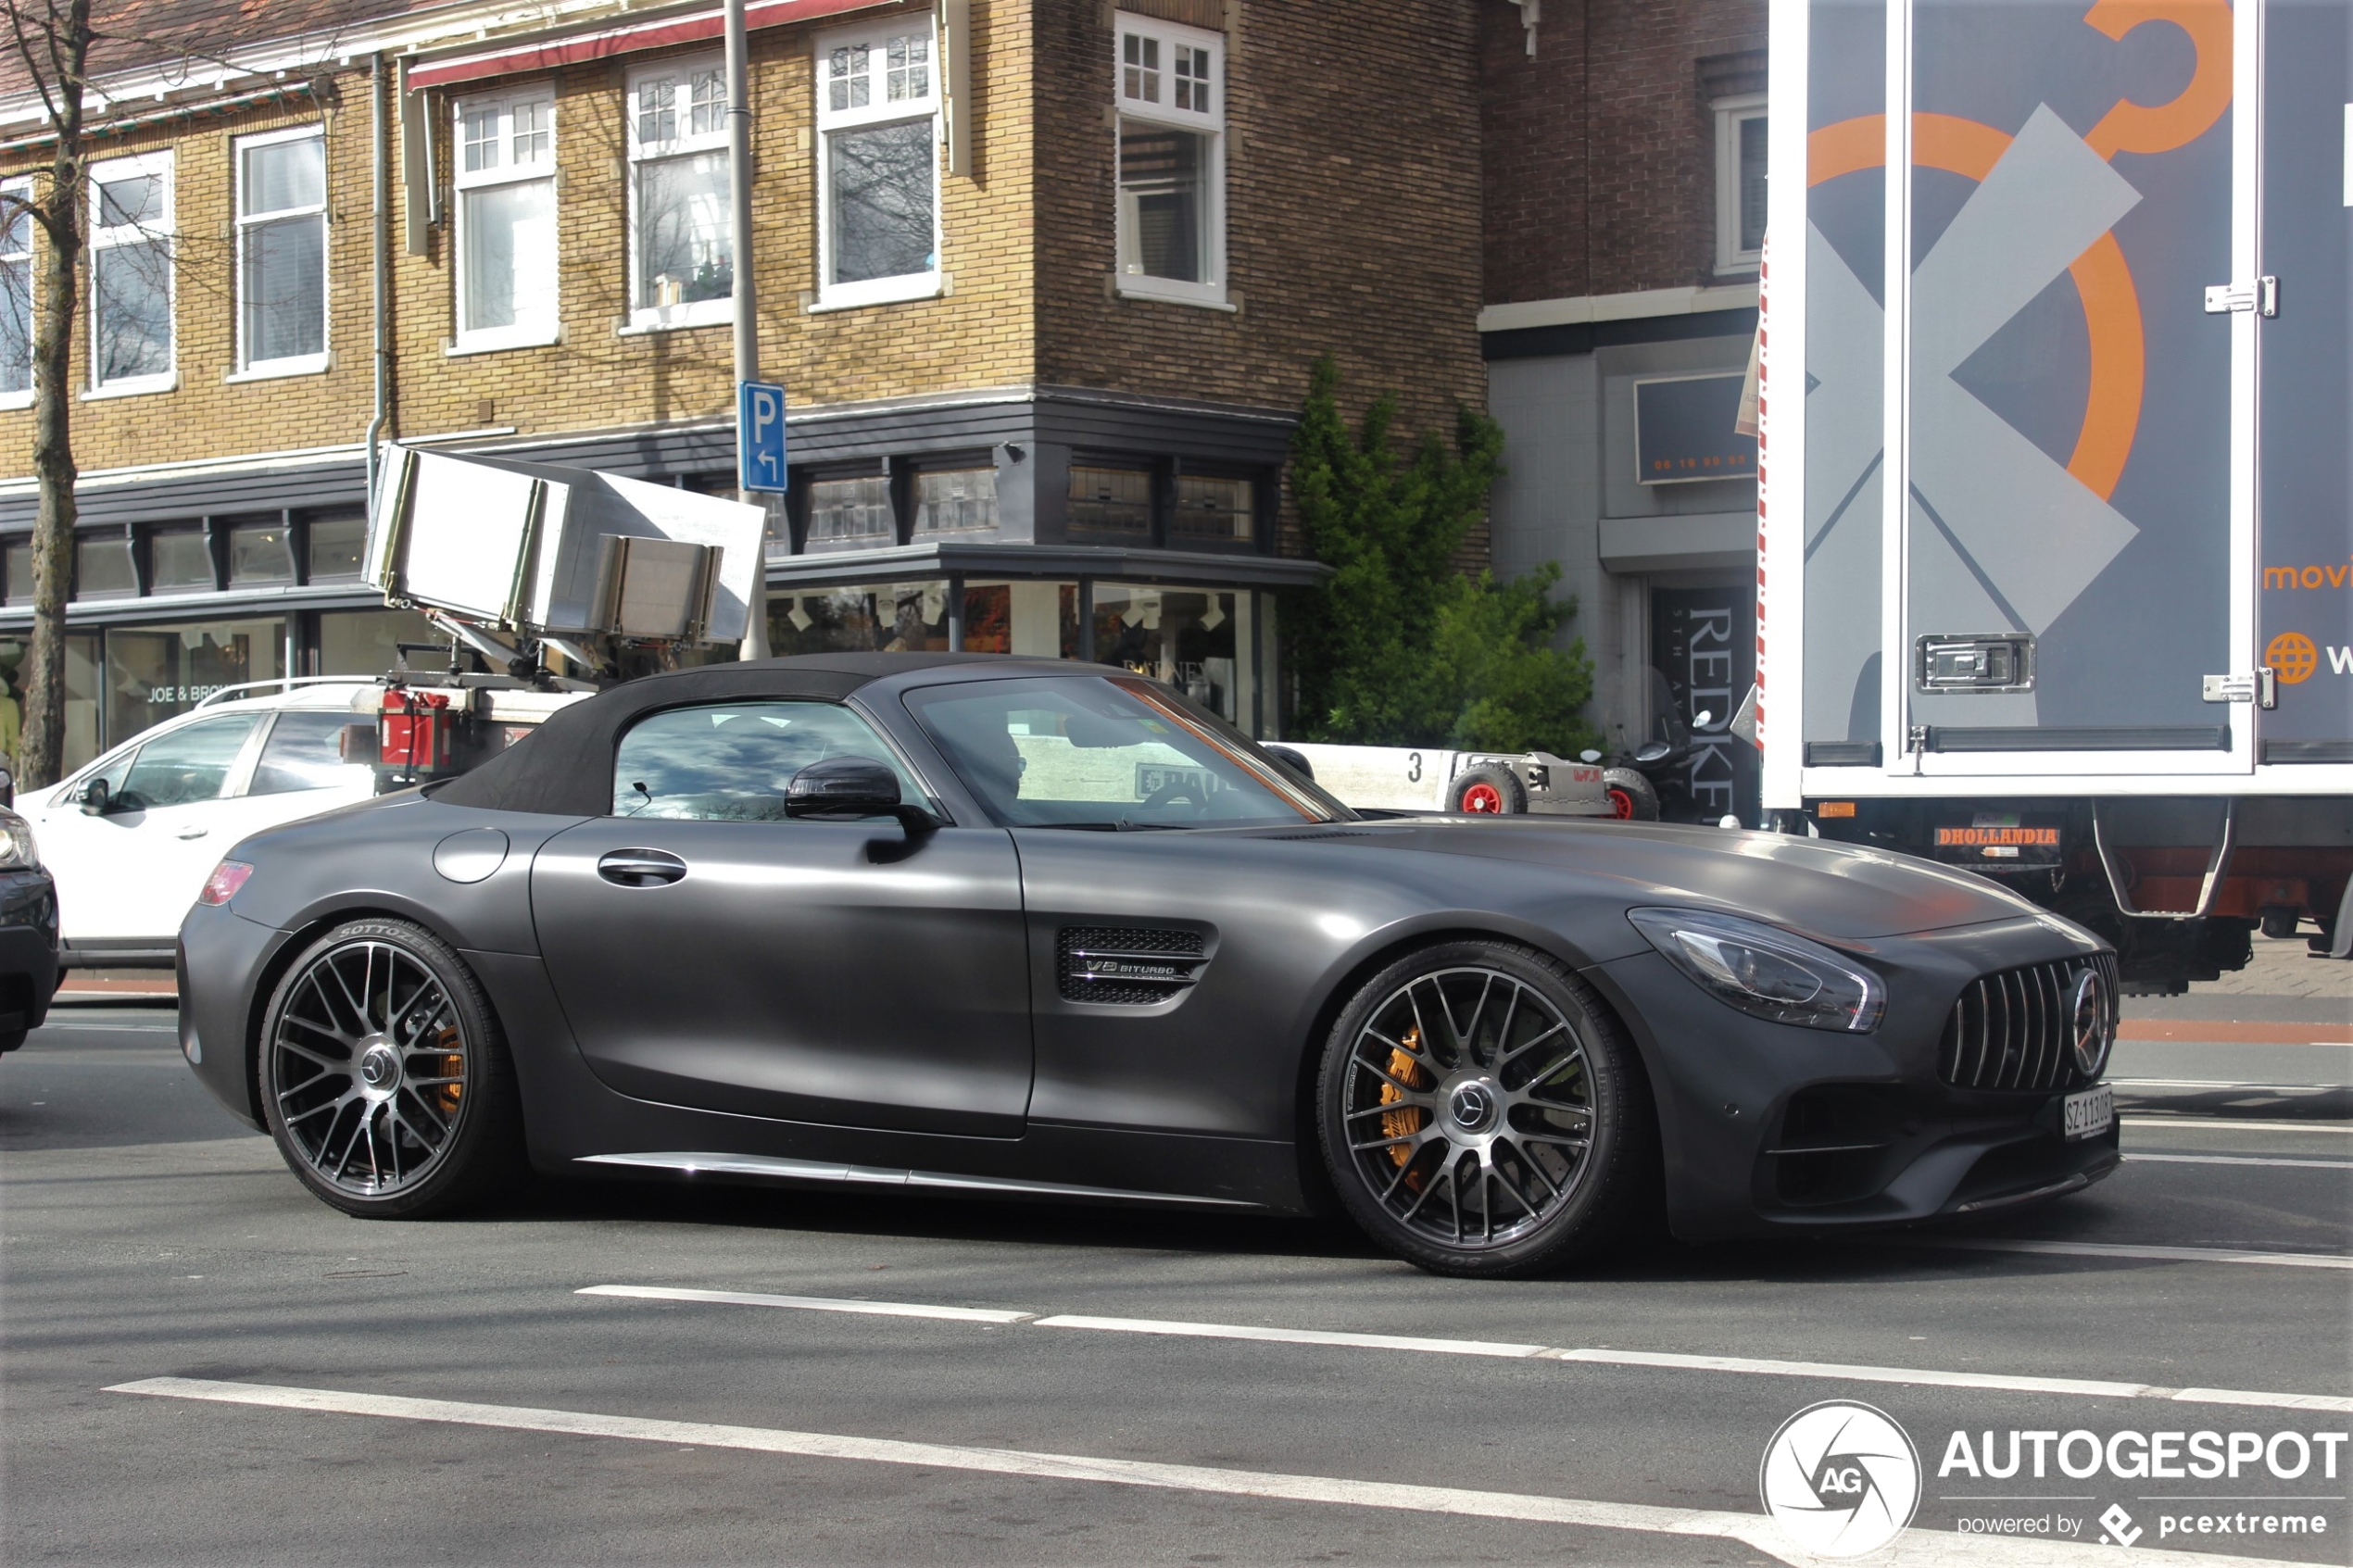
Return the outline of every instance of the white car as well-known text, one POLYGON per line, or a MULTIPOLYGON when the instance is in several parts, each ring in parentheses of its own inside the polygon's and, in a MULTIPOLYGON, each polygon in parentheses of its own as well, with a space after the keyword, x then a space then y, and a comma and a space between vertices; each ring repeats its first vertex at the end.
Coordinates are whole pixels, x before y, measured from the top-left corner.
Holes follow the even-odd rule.
POLYGON ((170 965, 180 924, 211 872, 231 847, 252 834, 372 797, 376 773, 367 763, 344 761, 343 731, 359 725, 372 742, 384 686, 370 680, 290 686, 208 704, 156 725, 49 787, 19 796, 15 809, 31 822, 59 897, 63 963, 70 967, 170 965))

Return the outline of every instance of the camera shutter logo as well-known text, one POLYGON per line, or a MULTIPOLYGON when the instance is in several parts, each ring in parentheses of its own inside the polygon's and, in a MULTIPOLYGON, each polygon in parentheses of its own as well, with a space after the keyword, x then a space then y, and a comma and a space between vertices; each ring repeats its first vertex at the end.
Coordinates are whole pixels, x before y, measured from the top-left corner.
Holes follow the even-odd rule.
POLYGON ((1818 1557, 1856 1558, 1884 1547, 1910 1524, 1919 1504, 1921 1463, 1908 1436, 1893 1419, 1872 1406, 1844 1401, 1825 1401, 1802 1410, 1783 1424, 1768 1445, 1758 1476, 1763 1507, 1795 1546, 1818 1557))

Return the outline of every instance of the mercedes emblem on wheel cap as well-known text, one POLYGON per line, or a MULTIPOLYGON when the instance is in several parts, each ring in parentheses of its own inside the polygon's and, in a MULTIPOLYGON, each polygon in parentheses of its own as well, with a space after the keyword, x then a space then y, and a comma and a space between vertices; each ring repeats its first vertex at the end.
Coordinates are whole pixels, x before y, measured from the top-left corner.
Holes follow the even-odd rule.
POLYGON ((1485 1085, 1475 1082, 1459 1086, 1451 1098, 1449 1107, 1452 1117, 1458 1125, 1467 1131, 1478 1131, 1487 1124, 1494 1112, 1494 1097, 1485 1085))
POLYGON ((2070 1013, 2071 1045, 2077 1067, 2088 1078, 2095 1075, 2102 1066, 2109 1045, 2109 1027, 2104 983, 2097 970, 2088 967, 2079 971, 2073 984, 2070 1013))
POLYGON ((379 1044, 364 1052, 359 1064, 360 1076, 370 1088, 379 1090, 389 1088, 397 1081, 400 1070, 397 1056, 389 1047, 379 1044))

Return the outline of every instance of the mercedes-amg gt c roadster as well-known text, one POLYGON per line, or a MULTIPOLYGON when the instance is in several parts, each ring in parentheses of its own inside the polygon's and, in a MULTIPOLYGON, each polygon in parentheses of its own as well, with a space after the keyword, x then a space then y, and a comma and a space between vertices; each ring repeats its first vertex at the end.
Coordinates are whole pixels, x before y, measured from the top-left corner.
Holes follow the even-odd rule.
POLYGON ((823 655, 696 668, 629 682, 574 705, 472 773, 256 835, 223 862, 180 932, 182 1051, 233 1114, 272 1135, 296 1178, 351 1215, 422 1217, 482 1199, 538 1171, 732 1180, 1280 1212, 1340 1206, 1382 1247, 1429 1270, 1502 1275, 1565 1265, 1647 1223, 1695 1239, 1906 1223, 2065 1195, 2109 1173, 2120 1158, 2106 1063, 2117 1020, 2113 954, 2099 940, 1968 872, 1788 834, 1565 820, 1360 813, 1168 686, 1119 670, 983 655, 823 655))

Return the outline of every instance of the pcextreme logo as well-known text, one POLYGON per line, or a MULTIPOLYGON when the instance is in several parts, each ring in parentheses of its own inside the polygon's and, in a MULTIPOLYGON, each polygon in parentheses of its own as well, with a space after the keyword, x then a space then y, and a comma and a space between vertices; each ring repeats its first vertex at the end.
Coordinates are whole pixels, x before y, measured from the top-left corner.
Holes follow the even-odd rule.
POLYGON ((2274 636, 2267 646, 2263 662, 2276 672, 2277 681, 2285 685, 2298 685, 2319 671, 2322 655, 2324 650, 2332 675, 2353 675, 2353 646, 2322 646, 2305 633, 2284 632, 2274 636))

